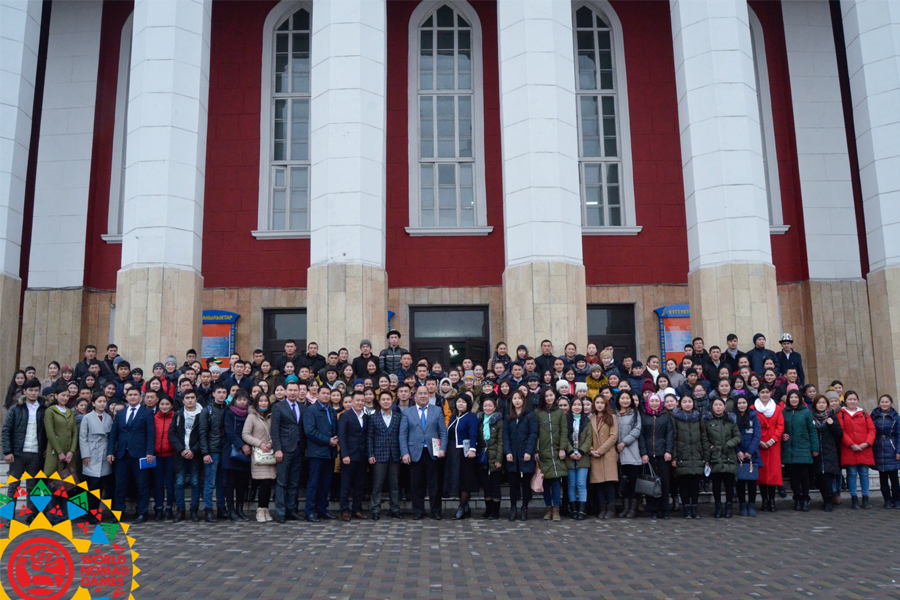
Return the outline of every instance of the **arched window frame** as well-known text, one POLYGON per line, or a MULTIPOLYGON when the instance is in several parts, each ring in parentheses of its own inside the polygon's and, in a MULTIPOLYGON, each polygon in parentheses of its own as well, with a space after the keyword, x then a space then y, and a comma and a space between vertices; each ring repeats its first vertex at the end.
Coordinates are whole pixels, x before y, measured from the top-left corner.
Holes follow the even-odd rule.
POLYGON ((122 243, 126 155, 127 147, 127 122, 133 25, 133 11, 124 23, 121 33, 118 70, 112 152, 107 233, 100 237, 108 243, 122 243))
POLYGON ((771 234, 784 234, 790 227, 783 222, 783 217, 777 151, 774 132, 774 123, 768 73, 764 34, 762 25, 753 9, 748 5, 749 22, 753 52, 753 60, 756 79, 765 176, 771 234))
MULTIPOLYGON (((616 226, 582 226, 583 235, 637 235, 643 227, 637 225, 634 196, 633 172, 628 94, 623 28, 615 10, 607 0, 589 0, 591 1, 574 2, 572 6, 572 41, 574 52, 575 83, 576 103, 580 94, 578 87, 578 57, 576 13, 583 6, 599 14, 609 25, 611 33, 611 41, 617 132, 620 160, 620 190, 621 224, 616 226)), ((578 127, 579 165, 580 174, 583 161, 581 155, 581 124, 579 119, 578 127)), ((583 216, 585 197, 583 183, 579 175, 580 200, 583 216)))
POLYGON ((311 236, 309 228, 301 230, 275 230, 271 228, 270 220, 271 216, 272 155, 274 87, 275 83, 274 72, 274 45, 277 26, 285 19, 301 8, 310 12, 310 37, 312 37, 313 17, 313 7, 310 1, 282 0, 268 14, 263 29, 260 112, 260 158, 258 228, 250 233, 257 239, 307 239, 311 236))
POLYGON ((423 0, 411 14, 408 31, 409 46, 408 57, 408 153, 409 177, 409 226, 405 229, 411 236, 459 236, 486 235, 494 229, 487 222, 484 147, 483 54, 482 45, 482 29, 477 13, 471 5, 463 0, 423 0), (419 184, 420 159, 419 154, 419 28, 436 10, 445 4, 462 15, 471 26, 472 36, 472 126, 474 157, 473 168, 473 179, 475 199, 475 227, 421 227, 421 206, 419 184))

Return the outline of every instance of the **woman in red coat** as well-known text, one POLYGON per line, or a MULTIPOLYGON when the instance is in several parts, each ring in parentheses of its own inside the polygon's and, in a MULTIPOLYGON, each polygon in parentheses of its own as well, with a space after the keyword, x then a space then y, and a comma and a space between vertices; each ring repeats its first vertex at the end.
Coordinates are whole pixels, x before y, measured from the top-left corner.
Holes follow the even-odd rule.
POLYGON ((859 408, 859 398, 856 392, 849 390, 844 393, 844 405, 837 417, 843 430, 843 436, 841 444, 841 464, 847 471, 847 481, 851 494, 851 508, 856 509, 860 508, 860 503, 857 494, 857 474, 859 477, 863 496, 861 508, 870 509, 869 498, 869 467, 875 465, 872 447, 875 441, 876 433, 874 424, 871 418, 863 409, 859 408))
POLYGON ((775 512, 775 495, 777 487, 783 485, 781 454, 781 441, 784 430, 784 421, 781 407, 771 398, 772 390, 770 386, 764 383, 759 387, 757 400, 754 405, 761 427, 760 456, 763 463, 759 470, 759 484, 763 505, 762 509, 771 512, 775 512))

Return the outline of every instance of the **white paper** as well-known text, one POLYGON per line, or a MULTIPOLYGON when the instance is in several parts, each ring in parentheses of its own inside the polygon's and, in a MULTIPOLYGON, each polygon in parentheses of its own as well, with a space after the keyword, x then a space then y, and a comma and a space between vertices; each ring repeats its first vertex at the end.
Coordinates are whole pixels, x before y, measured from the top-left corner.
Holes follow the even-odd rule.
POLYGON ((440 439, 438 438, 432 438, 432 453, 434 457, 437 457, 441 449, 440 443, 440 439))
POLYGON ((471 448, 471 444, 469 440, 465 439, 467 440, 463 440, 463 447, 464 455, 468 455, 469 452, 471 448))
POLYGON ((711 473, 711 467, 707 464, 704 469, 704 475, 707 477, 709 477, 711 473))

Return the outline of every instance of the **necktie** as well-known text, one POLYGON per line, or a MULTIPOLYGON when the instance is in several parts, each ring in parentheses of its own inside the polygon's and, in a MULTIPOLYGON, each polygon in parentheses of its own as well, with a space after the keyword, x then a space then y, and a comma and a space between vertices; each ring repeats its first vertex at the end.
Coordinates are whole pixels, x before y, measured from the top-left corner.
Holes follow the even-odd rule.
POLYGON ((332 420, 330 414, 330 412, 327 407, 323 407, 325 408, 326 416, 330 426, 332 426, 332 420))
POLYGON ((426 427, 426 413, 424 409, 420 408, 420 419, 423 430, 424 431, 426 427))
POLYGON ((132 422, 134 417, 135 409, 133 408, 129 408, 129 413, 126 425, 130 425, 132 422))
POLYGON ((299 410, 297 403, 293 403, 292 405, 295 416, 296 421, 299 423, 300 419, 300 415, 299 410))

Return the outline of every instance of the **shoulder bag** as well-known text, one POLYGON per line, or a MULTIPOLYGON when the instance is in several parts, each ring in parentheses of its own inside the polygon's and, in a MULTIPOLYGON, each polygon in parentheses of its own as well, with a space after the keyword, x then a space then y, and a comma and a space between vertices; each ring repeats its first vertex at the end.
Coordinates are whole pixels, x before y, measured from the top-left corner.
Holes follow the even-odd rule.
MULTIPOLYGON (((252 447, 252 463, 258 466, 270 466, 276 464, 274 449, 267 452, 262 451, 259 447, 252 447)), ((271 440, 269 427, 265 419, 260 419, 269 434, 271 440)))
POLYGON ((650 474, 642 473, 637 476, 635 484, 635 492, 648 497, 657 498, 662 497, 661 480, 654 471, 652 464, 648 462, 646 466, 649 467, 650 474))

